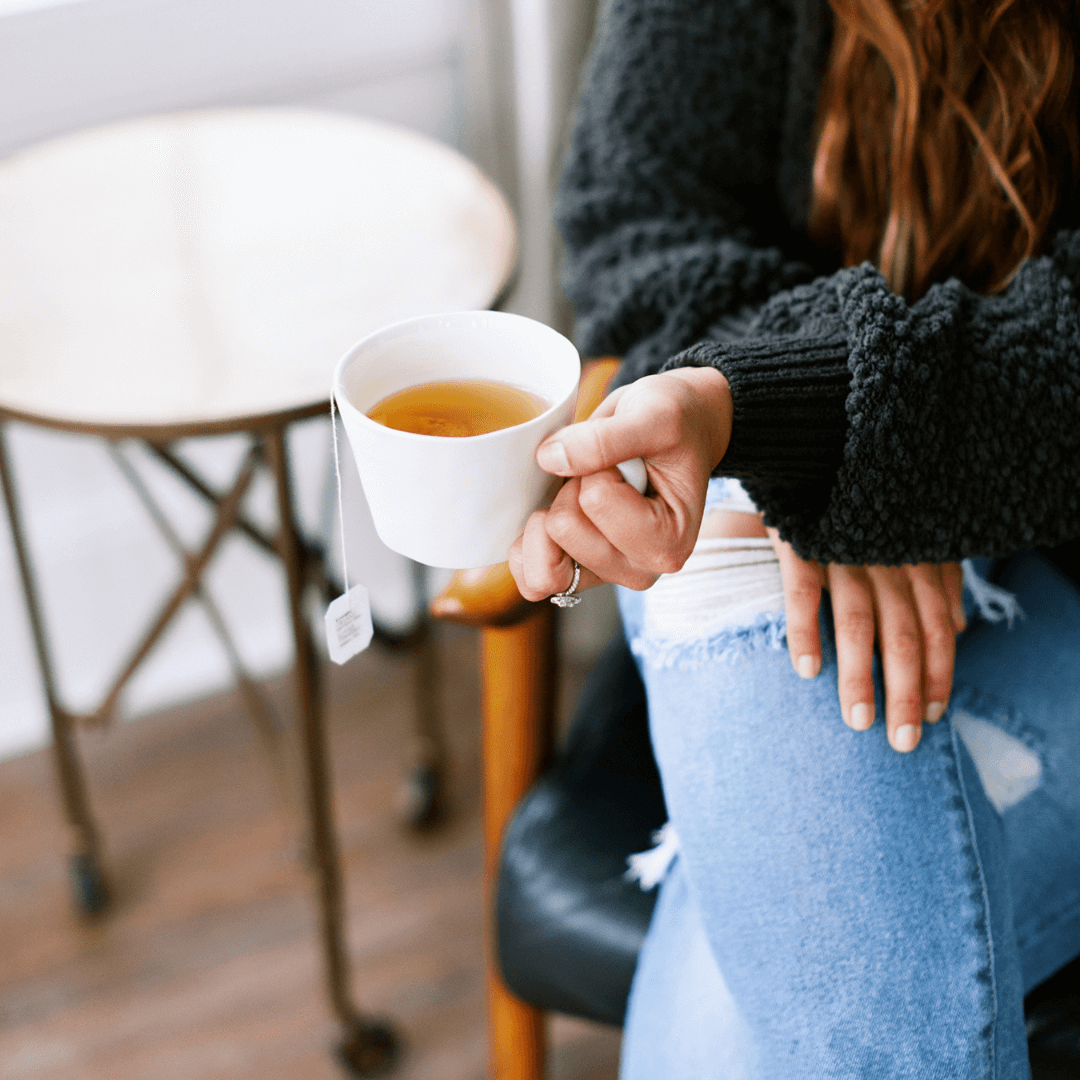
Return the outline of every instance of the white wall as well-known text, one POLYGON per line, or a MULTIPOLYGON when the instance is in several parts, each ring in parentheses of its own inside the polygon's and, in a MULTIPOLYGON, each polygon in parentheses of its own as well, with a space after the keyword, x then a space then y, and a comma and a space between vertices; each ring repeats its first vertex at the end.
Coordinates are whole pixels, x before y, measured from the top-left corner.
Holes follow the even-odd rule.
POLYGON ((24 11, 0 10, 0 151, 102 119, 197 105, 288 102, 335 105, 379 114, 454 141, 461 123, 461 61, 468 9, 467 0, 385 0, 377 3, 336 0, 70 0, 24 11))

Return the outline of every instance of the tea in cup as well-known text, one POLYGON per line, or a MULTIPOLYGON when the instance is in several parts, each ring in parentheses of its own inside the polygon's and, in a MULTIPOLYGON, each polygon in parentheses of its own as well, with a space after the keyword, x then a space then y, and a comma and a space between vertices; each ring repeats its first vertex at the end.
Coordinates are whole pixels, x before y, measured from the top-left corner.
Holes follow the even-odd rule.
POLYGON ((436 381, 398 391, 369 409, 366 415, 387 427, 419 434, 447 437, 466 437, 483 434, 524 423, 541 415, 550 406, 547 401, 527 390, 494 380, 462 379, 436 381))
POLYGON ((363 339, 338 362, 334 380, 334 393, 376 529, 386 546, 421 563, 460 570, 505 561, 513 541, 522 533, 530 514, 551 499, 561 481, 540 469, 534 457, 541 441, 573 420, 581 358, 570 340, 540 322, 501 312, 482 311, 426 316, 391 325, 363 339))

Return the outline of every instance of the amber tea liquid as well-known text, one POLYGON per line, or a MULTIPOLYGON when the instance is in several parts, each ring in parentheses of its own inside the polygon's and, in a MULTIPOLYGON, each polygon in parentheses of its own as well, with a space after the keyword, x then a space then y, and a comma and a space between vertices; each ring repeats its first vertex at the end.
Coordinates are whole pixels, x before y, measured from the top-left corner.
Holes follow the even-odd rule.
POLYGON ((467 379, 431 382, 408 388, 391 395, 374 405, 366 415, 389 428, 426 435, 449 437, 465 437, 483 434, 524 423, 539 416, 549 408, 549 403, 539 396, 515 386, 496 381, 467 379))

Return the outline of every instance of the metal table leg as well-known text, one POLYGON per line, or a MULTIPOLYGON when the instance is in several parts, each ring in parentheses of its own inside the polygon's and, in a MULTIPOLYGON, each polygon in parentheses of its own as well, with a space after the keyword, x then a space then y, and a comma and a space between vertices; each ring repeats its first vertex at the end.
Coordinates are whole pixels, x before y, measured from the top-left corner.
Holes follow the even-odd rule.
POLYGON ((74 718, 60 705, 35 580, 23 531, 14 478, 7 453, 6 425, 0 421, 0 478, 39 669, 49 711, 52 735, 52 754, 57 770, 65 815, 70 833, 69 867, 73 897, 77 906, 87 915, 97 915, 105 909, 108 899, 107 887, 101 870, 100 837, 90 809, 84 776, 76 743, 74 718))
POLYGON ((374 1076, 389 1070, 398 1056, 399 1042, 392 1028, 384 1022, 360 1016, 349 991, 349 971, 344 939, 343 892, 340 858, 332 816, 332 791, 326 751, 317 655, 303 609, 304 574, 303 551, 296 526, 285 442, 285 430, 283 425, 265 433, 266 460, 275 478, 280 523, 278 550, 287 575, 290 611, 295 643, 294 695, 299 726, 304 788, 312 862, 318 898, 327 992, 332 1006, 344 1029, 338 1055, 349 1069, 358 1076, 374 1076))

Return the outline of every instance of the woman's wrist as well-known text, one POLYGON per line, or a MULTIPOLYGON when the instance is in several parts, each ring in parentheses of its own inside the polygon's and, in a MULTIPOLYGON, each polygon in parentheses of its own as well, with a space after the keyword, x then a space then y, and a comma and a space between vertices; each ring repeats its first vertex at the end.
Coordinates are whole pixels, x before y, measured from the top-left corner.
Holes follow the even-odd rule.
POLYGON ((853 380, 848 364, 849 349, 844 330, 824 328, 821 333, 745 339, 731 342, 702 341, 667 361, 661 371, 672 372, 713 369, 729 381, 733 412, 737 400, 740 421, 723 453, 725 475, 813 486, 819 489, 830 488, 842 463, 847 433, 847 401, 853 380))

